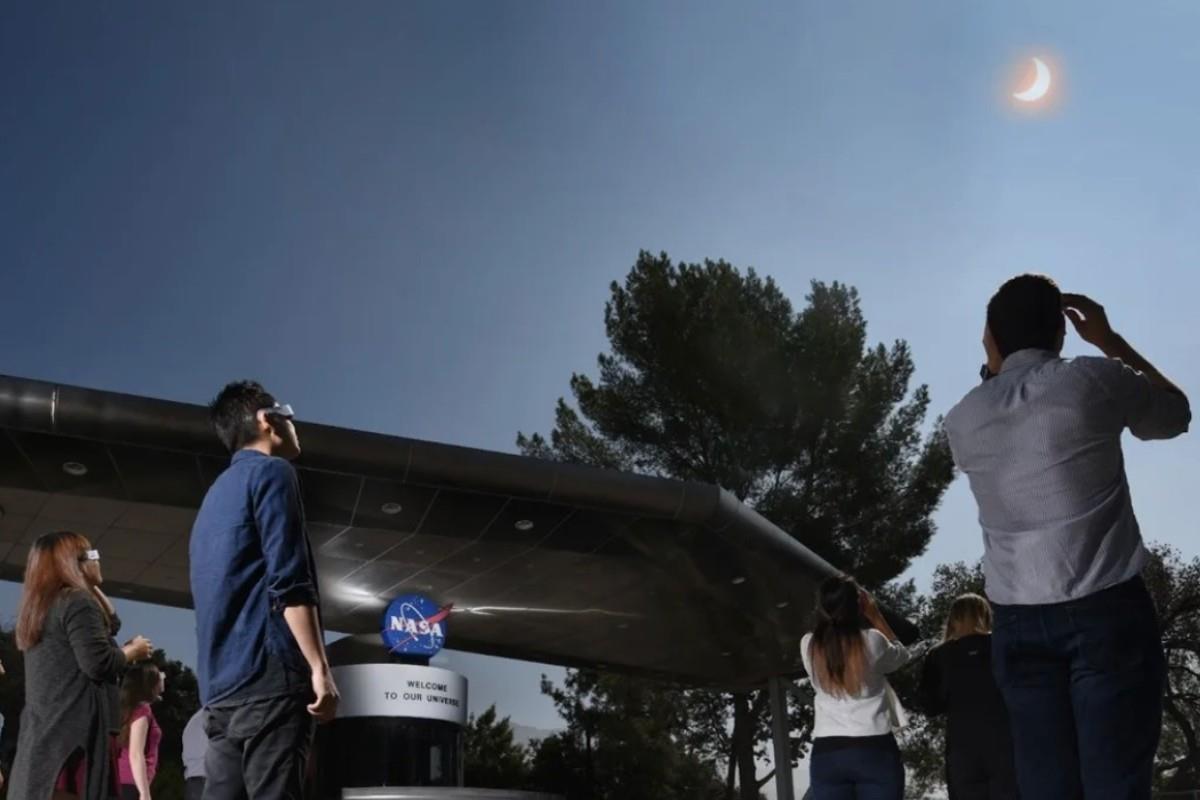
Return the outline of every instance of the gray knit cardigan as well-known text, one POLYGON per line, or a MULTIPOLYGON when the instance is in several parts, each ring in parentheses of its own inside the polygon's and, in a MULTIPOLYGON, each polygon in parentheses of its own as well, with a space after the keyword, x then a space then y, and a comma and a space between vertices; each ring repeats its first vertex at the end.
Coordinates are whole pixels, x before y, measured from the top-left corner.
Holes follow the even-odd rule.
POLYGON ((110 625, 96 600, 87 592, 69 589, 52 605, 47 614, 41 641, 25 652, 25 701, 8 796, 12 800, 45 800, 51 796, 57 778, 70 755, 81 750, 88 764, 81 800, 106 800, 112 780, 109 750, 112 735, 119 730, 118 685, 127 661, 114 639, 119 622, 110 625))

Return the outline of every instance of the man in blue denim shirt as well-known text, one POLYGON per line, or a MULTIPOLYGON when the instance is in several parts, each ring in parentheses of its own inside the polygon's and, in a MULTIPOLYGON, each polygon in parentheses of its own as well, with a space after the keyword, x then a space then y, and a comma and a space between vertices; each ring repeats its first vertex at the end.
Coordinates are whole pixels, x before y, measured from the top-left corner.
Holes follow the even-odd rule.
POLYGON ((191 582, 197 619, 198 675, 202 703, 208 710, 205 800, 300 798, 315 723, 333 719, 339 700, 324 649, 315 566, 307 537, 297 475, 289 462, 301 452, 290 407, 281 405, 256 382, 236 382, 225 387, 211 405, 212 420, 223 443, 233 454, 232 462, 209 489, 194 524, 190 545, 191 582))

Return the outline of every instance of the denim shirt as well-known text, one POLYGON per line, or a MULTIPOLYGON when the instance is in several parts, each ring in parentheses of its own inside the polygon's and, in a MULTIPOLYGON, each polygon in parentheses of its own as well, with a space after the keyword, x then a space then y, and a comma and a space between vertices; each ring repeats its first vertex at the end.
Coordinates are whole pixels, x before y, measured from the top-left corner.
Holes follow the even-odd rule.
POLYGON ((196 615, 198 647, 198 677, 201 699, 205 706, 243 701, 285 692, 290 687, 303 684, 309 669, 282 614, 287 606, 320 606, 315 565, 307 536, 297 476, 289 462, 251 450, 240 450, 210 488, 195 519, 190 542, 190 575, 196 615), (293 675, 278 675, 280 668, 293 675))

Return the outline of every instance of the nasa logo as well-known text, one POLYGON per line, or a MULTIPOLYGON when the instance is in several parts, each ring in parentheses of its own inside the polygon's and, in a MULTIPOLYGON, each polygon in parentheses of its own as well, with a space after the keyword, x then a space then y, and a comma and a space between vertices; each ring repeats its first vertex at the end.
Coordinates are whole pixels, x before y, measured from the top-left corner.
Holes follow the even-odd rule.
POLYGON ((409 594, 395 598, 388 606, 383 619, 382 638, 389 651, 395 654, 425 656, 430 657, 437 654, 444 646, 447 632, 447 621, 453 606, 440 607, 430 599, 418 594, 409 594))

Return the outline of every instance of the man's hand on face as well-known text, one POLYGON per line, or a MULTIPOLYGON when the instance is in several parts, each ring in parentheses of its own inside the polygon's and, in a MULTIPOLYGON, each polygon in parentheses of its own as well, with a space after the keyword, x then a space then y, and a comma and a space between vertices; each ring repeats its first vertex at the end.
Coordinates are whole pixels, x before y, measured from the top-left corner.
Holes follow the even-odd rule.
POLYGON ((1115 336, 1103 306, 1084 295, 1063 293, 1063 308, 1064 314, 1084 341, 1103 349, 1110 343, 1115 336))

